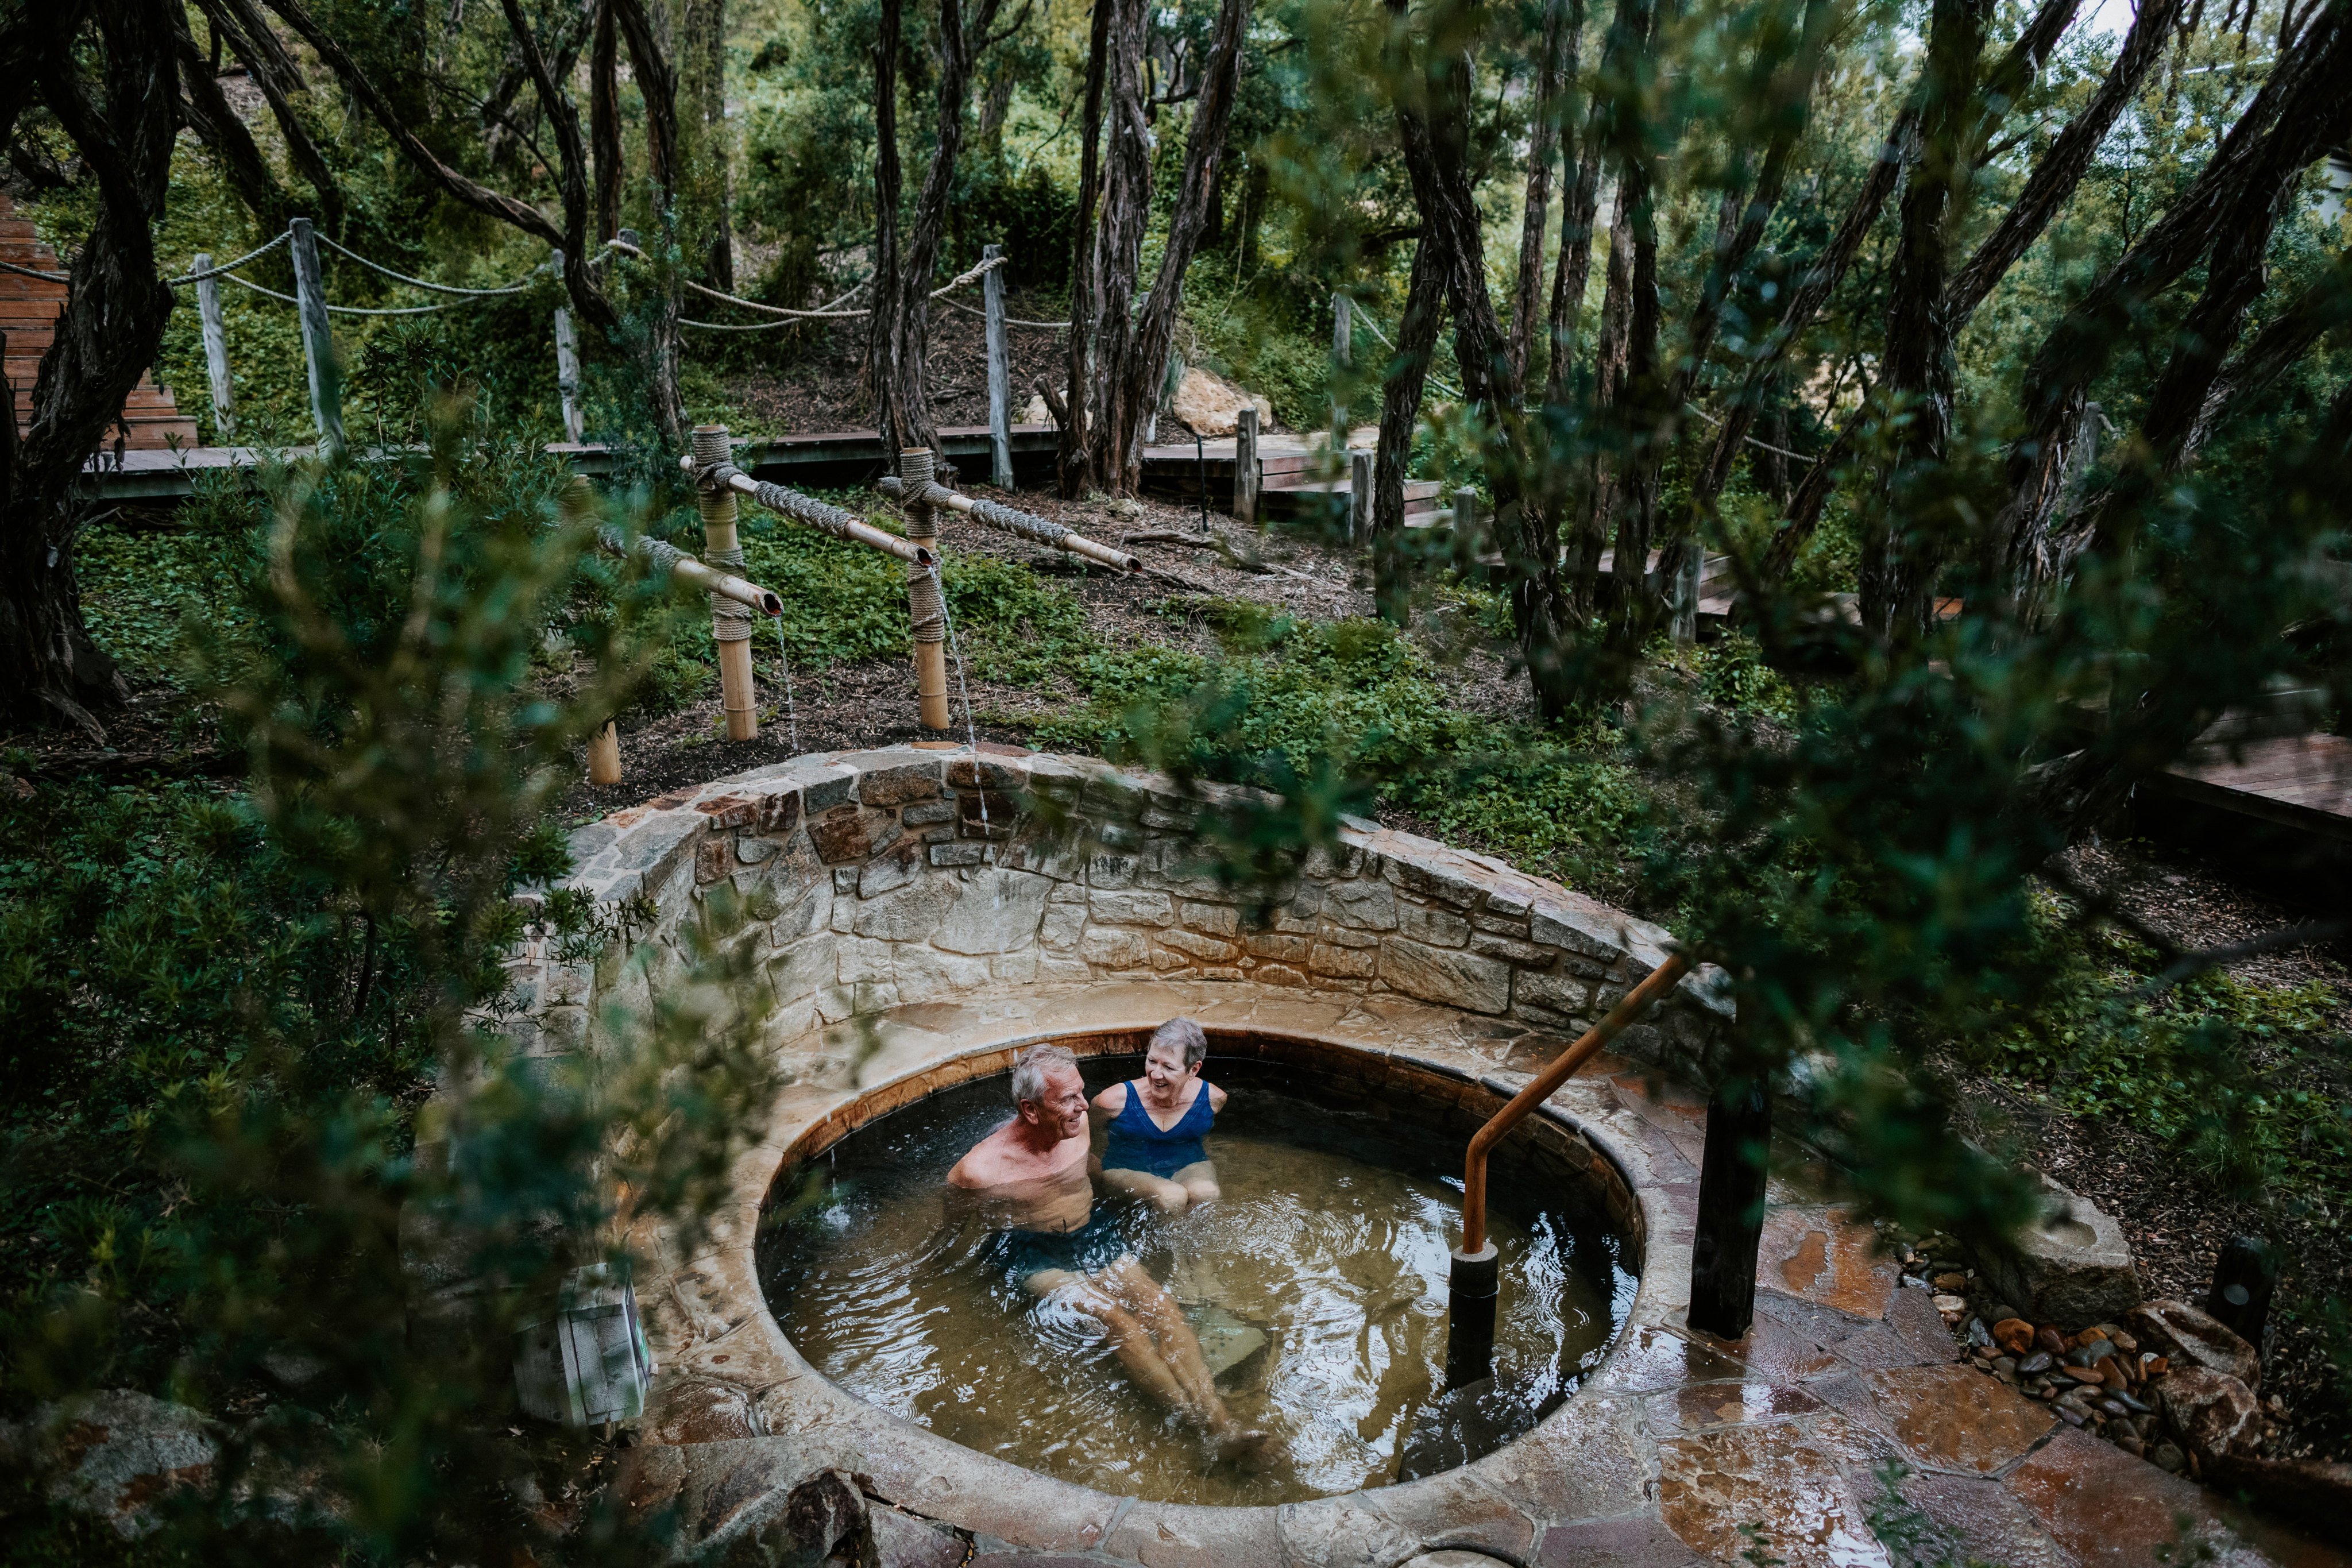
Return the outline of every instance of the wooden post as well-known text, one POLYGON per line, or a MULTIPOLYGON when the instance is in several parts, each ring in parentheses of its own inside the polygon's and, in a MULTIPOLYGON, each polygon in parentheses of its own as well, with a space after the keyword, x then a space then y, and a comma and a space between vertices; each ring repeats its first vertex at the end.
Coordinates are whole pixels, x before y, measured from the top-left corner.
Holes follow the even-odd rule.
POLYGON ((622 766, 616 722, 609 721, 589 742, 587 753, 589 782, 596 787, 609 787, 621 783, 622 766))
POLYGON ((1333 321, 1332 354, 1334 390, 1332 407, 1332 446, 1336 451, 1345 451, 1349 413, 1347 403, 1338 386, 1345 373, 1352 364, 1352 300, 1344 293, 1335 293, 1332 300, 1333 321))
POLYGON ((1238 411, 1234 482, 1233 514, 1238 521, 1254 525, 1256 521, 1261 475, 1257 450, 1260 414, 1255 404, 1246 404, 1238 411))
POLYGON ((1374 453, 1366 450, 1356 449, 1349 451, 1350 510, 1349 535, 1351 542, 1362 542, 1370 538, 1372 531, 1374 498, 1374 453))
MULTIPOLYGON (((1010 443, 1012 423, 1009 352, 1001 265, 987 271, 982 278, 985 322, 986 378, 991 442, 991 483, 997 489, 1011 491, 1015 486, 1010 443)), ((988 244, 982 250, 983 263, 1002 257, 1001 246, 988 244)))
POLYGON ((341 452, 346 442, 340 399, 340 367, 336 361, 313 230, 307 216, 291 219, 291 255, 298 300, 298 313, 306 358, 310 395, 322 452, 341 452))
MULTIPOLYGON (((235 432, 233 385, 226 353, 225 324, 220 304, 217 278, 202 278, 196 285, 202 332, 216 437, 224 442, 233 438, 235 432)), ((212 258, 208 253, 197 253, 193 268, 201 274, 211 269, 212 258)))
POLYGON ((1453 526, 1458 541, 1467 542, 1473 536, 1476 520, 1476 490, 1469 486, 1455 489, 1453 500, 1453 526))
POLYGON ((1687 1316, 1690 1327, 1730 1341, 1745 1337, 1752 1322, 1757 1267, 1765 1204, 1771 1115, 1768 1087, 1759 1076, 1736 1088, 1718 1087, 1710 1100, 1706 1130, 1687 1316))
POLYGON ((2235 1331, 2261 1353, 2277 1269, 2276 1256, 2264 1238, 2245 1233, 2232 1236, 2221 1252, 2205 1309, 2209 1314, 2235 1331))
POLYGON ((1682 556, 1673 566, 1671 636, 1676 646, 1692 646, 1696 640, 1698 601, 1703 573, 1704 554, 1702 541, 1695 531, 1685 542, 1682 556))
MULTIPOLYGON (((749 608, 715 594, 710 595, 712 633, 719 657, 723 710, 728 740, 740 742, 756 739, 759 732, 751 642, 754 622, 749 608)), ((698 489, 698 502, 703 528, 703 562, 713 568, 739 574, 745 562, 739 540, 737 500, 732 489, 713 486, 698 489)), ((692 436, 693 455, 698 466, 728 461, 731 456, 728 427, 722 425, 697 426, 692 436)))
MULTIPOLYGON (((567 441, 576 444, 582 440, 584 424, 579 403, 579 367, 572 325, 567 309, 559 305, 553 311, 553 331, 562 419, 567 441)), ((559 248, 552 250, 553 268, 560 279, 564 268, 564 253, 559 248)))
MULTIPOLYGON (((912 563, 906 569, 919 721, 926 729, 944 732, 951 724, 947 689, 945 651, 946 615, 941 582, 934 567, 912 563)), ((902 450, 900 471, 908 540, 937 556, 938 521, 935 507, 926 499, 934 479, 935 457, 929 447, 902 450)))

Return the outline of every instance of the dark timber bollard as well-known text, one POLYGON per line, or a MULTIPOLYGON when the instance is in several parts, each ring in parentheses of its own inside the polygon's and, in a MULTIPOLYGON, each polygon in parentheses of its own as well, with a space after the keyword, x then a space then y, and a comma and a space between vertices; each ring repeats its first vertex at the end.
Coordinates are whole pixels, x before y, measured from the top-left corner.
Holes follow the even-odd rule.
POLYGON ((2260 1353, 2277 1271, 2276 1256, 2264 1238, 2245 1233, 2233 1236, 2219 1254, 2212 1286, 2204 1307, 2209 1314, 2235 1331, 2260 1353))
POLYGON ((1727 1339, 1743 1338, 1752 1324, 1757 1266, 1765 1199, 1771 1120, 1768 1087, 1759 1077, 1737 1089, 1717 1088, 1709 1103, 1692 1267, 1688 1323, 1694 1329, 1727 1339))

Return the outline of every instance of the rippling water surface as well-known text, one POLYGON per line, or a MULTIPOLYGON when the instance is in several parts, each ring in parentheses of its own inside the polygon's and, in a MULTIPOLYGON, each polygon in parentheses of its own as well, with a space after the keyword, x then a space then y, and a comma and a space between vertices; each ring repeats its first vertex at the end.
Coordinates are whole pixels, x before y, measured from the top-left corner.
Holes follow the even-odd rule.
MULTIPOLYGON (((1207 1073, 1232 1095, 1208 1142, 1224 1199, 1174 1221, 1121 1204, 1116 1210, 1130 1250, 1185 1308, 1234 1413, 1276 1435, 1271 1453, 1251 1465, 1212 1464, 1193 1434, 1145 1400, 1118 1370, 1094 1319, 1058 1300, 1036 1301, 982 1258, 982 1236, 956 1228, 943 1202, 945 1174, 958 1156, 1010 1114, 1002 1076, 937 1095, 853 1134, 808 1173, 802 1190, 772 1206, 759 1253, 770 1305, 802 1352, 842 1388, 971 1448, 1118 1495, 1215 1504, 1276 1503, 1392 1482, 1410 1432, 1442 1383, 1447 1258, 1459 1221, 1459 1143, 1359 1114, 1335 1114, 1263 1081, 1265 1068, 1212 1058, 1207 1073)), ((1491 1231, 1503 1254, 1496 1392, 1484 1401, 1485 1419, 1522 1430, 1560 1399, 1598 1359, 1635 1285, 1583 1193, 1536 1194, 1498 1169, 1491 1231)), ((1088 1092, 1139 1071, 1139 1058, 1087 1061, 1088 1092)))

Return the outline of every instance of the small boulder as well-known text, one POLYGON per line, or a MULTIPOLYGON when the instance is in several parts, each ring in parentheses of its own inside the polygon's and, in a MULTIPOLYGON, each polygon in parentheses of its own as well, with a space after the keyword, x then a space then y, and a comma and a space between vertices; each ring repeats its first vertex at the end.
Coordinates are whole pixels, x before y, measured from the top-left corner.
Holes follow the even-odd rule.
POLYGON ((1255 405, 1258 408, 1262 427, 1274 421, 1271 401, 1247 393, 1200 366, 1186 369, 1171 402, 1171 415, 1203 437, 1233 436, 1238 427, 1238 413, 1243 407, 1255 405))
POLYGON ((2221 1458, 2251 1455, 2260 1440, 2263 1425, 2262 1408, 2252 1390, 2240 1379, 2201 1367, 2184 1367, 2168 1375, 2158 1398, 2168 1426, 2187 1449, 2208 1466, 2221 1458))
POLYGON ((2020 1307, 2021 1316, 2070 1330, 2119 1317, 2140 1300, 2140 1290, 2128 1244, 2117 1221, 2087 1200, 2044 1178, 2044 1214, 2012 1236, 1992 1238, 1978 1251, 1982 1270, 2003 1299, 2020 1307))
POLYGON ((2261 1369, 2258 1352, 2238 1334, 2200 1309, 2177 1300, 2158 1300, 2135 1307, 2125 1319, 2139 1342, 2162 1353, 2173 1373, 2198 1366, 2232 1377, 2251 1387, 2259 1387, 2261 1369))

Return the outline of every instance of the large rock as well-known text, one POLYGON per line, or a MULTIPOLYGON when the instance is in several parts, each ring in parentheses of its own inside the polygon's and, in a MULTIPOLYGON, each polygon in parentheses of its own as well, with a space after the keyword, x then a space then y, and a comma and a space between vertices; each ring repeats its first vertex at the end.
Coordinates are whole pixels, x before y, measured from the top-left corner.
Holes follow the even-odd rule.
POLYGON ((2118 1223, 2095 1205, 2044 1177, 2044 1214, 2013 1236, 1999 1238, 1980 1248, 1980 1262, 2001 1298, 2037 1323, 2058 1323, 2072 1332, 2099 1322, 2117 1321, 2140 1301, 2141 1294, 2128 1244, 2118 1223))
POLYGON ((1244 392, 1210 372, 1197 366, 1187 368, 1171 402, 1171 411, 1175 418, 1203 437, 1233 436, 1237 428, 1239 409, 1255 405, 1259 409, 1262 429, 1272 423, 1274 416, 1271 401, 1244 392))
POLYGON ((2263 1424, 2262 1409, 2252 1389, 2238 1378, 2196 1366, 2170 1370, 2159 1384, 2159 1404, 2169 1426, 2186 1447, 2209 1465, 2218 1458, 2251 1455, 2260 1441, 2263 1424))
POLYGON ((2193 1366, 2233 1377, 2252 1388, 2259 1386, 2261 1370, 2258 1351, 2231 1329, 2197 1307, 2174 1299, 2148 1301, 2132 1309, 2122 1320, 2141 1343, 2142 1349, 2164 1354, 2173 1367, 2193 1366))
POLYGON ((218 1448, 212 1423, 198 1411, 133 1391, 110 1389, 41 1407, 27 1422, 0 1433, 0 1457, 12 1470, 46 1475, 46 1491, 53 1501, 105 1521, 124 1537, 138 1537, 157 1527, 154 1504, 174 1489, 212 1486, 218 1448))

